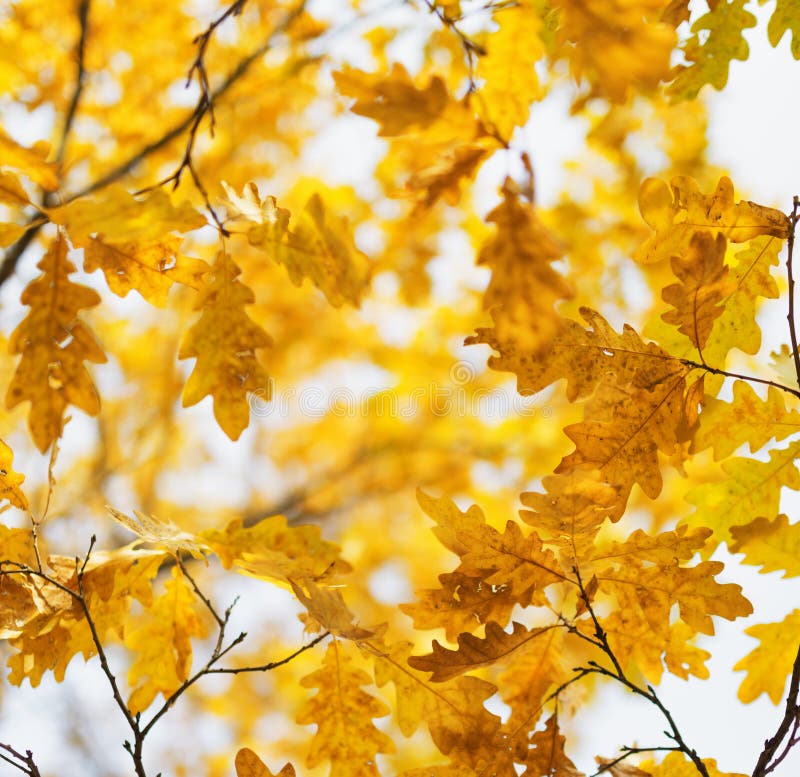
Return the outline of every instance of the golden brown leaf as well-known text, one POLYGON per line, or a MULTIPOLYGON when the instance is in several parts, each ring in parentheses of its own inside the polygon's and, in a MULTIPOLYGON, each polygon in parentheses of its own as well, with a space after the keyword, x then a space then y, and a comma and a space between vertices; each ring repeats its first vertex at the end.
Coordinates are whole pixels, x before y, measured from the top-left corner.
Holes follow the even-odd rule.
POLYGON ((237 777, 295 777, 296 773, 292 763, 286 763, 283 767, 277 774, 273 774, 271 771, 251 749, 247 748, 243 748, 237 751, 235 759, 235 767, 237 777))
POLYGON ((730 286, 728 271, 724 264, 726 237, 718 233, 715 241, 709 232, 696 232, 692 237, 686 254, 671 257, 672 270, 681 282, 665 287, 662 292, 662 299, 675 308, 662 315, 665 321, 678 326, 679 330, 686 335, 698 349, 703 349, 716 321, 723 312, 722 303, 730 286))
POLYGON ((329 645, 322 667, 300 681, 303 687, 319 689, 317 694, 307 701, 296 721, 302 725, 313 724, 318 726, 311 743, 307 761, 308 766, 313 767, 325 761, 330 761, 330 777, 375 777, 379 774, 374 757, 379 753, 393 752, 395 748, 391 740, 374 726, 372 719, 387 716, 390 711, 380 700, 364 691, 362 686, 372 683, 372 678, 364 671, 352 666, 352 659, 337 640, 333 640, 329 645))
POLYGON ((38 265, 42 273, 28 285, 20 300, 32 309, 14 331, 9 346, 11 353, 22 355, 6 395, 6 405, 10 409, 25 401, 30 401, 28 421, 32 437, 39 450, 44 452, 61 433, 65 410, 70 403, 90 415, 97 415, 100 409, 100 399, 83 361, 103 363, 106 357, 87 325, 79 317, 80 311, 98 304, 101 298, 93 289, 71 282, 68 275, 76 269, 67 257, 67 243, 60 234, 38 265))
POLYGON ((247 315, 244 307, 254 302, 252 290, 235 278, 241 271, 226 253, 220 251, 215 261, 208 284, 201 292, 195 309, 202 310, 200 317, 185 334, 178 355, 179 359, 196 358, 196 363, 183 391, 183 407, 192 406, 209 394, 214 398, 214 415, 221 428, 231 439, 236 440, 249 423, 248 393, 260 390, 268 400, 270 396, 270 386, 267 374, 257 355, 257 351, 271 347, 272 341, 268 334, 247 315))

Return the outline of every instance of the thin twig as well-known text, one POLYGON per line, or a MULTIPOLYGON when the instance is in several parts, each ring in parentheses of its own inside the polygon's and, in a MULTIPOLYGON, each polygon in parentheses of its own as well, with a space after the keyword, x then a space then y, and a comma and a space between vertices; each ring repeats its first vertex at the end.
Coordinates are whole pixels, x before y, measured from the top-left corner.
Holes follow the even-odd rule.
POLYGON ((589 777, 597 777, 609 770, 629 757, 635 754, 670 751, 676 751, 680 752, 681 748, 677 746, 636 747, 624 746, 620 748, 622 754, 614 759, 602 764, 600 768, 589 777))
POLYGON ((679 751, 684 753, 692 762, 699 773, 704 777, 709 777, 708 771, 702 760, 694 749, 689 747, 684 739, 672 715, 660 699, 653 686, 648 685, 644 689, 628 678, 609 643, 607 635, 595 613, 578 568, 577 564, 573 569, 576 576, 581 597, 593 623, 597 640, 600 644, 603 652, 611 662, 614 667, 613 671, 593 661, 588 661, 585 674, 594 673, 614 679, 634 693, 657 707, 667 722, 670 730, 664 732, 668 738, 674 741, 679 751))
POLYGON ((223 667, 210 669, 205 673, 210 674, 230 674, 232 675, 253 672, 264 672, 272 670, 288 663, 302 653, 313 647, 331 634, 326 631, 316 637, 310 642, 302 646, 288 656, 277 661, 257 666, 235 667, 223 667))
POLYGON ((20 753, 8 744, 0 743, 0 749, 4 750, 11 755, 11 758, 0 753, 0 759, 8 763, 31 777, 42 777, 33 757, 31 750, 26 750, 24 755, 20 753))
POLYGON ((57 164, 62 161, 70 132, 74 121, 82 94, 86 76, 85 63, 85 53, 88 34, 88 22, 91 0, 80 0, 78 7, 78 19, 80 27, 80 33, 76 53, 76 62, 77 70, 74 91, 66 113, 59 143, 55 158, 57 164))
POLYGON ((798 341, 796 327, 794 305, 794 288, 795 284, 793 276, 793 252, 796 226, 798 221, 798 209, 800 205, 800 199, 796 194, 793 199, 793 207, 789 222, 789 232, 787 242, 787 265, 788 287, 788 304, 789 308, 787 316, 796 375, 798 386, 800 386, 800 354, 798 350, 798 341))
POLYGON ((800 390, 789 387, 771 380, 712 367, 707 364, 701 363, 688 359, 680 359, 681 363, 688 367, 696 369, 700 369, 713 374, 743 380, 749 382, 770 386, 799 398, 800 398, 800 390))
MULTIPOLYGON (((781 744, 793 726, 793 735, 796 731, 797 721, 800 716, 800 707, 797 700, 800 695, 800 647, 794 661, 789 689, 786 700, 784 715, 774 735, 765 741, 764 746, 751 777, 766 777, 785 756, 785 752, 773 761, 776 753, 781 744)), ((790 741, 795 738, 792 734, 790 741)))

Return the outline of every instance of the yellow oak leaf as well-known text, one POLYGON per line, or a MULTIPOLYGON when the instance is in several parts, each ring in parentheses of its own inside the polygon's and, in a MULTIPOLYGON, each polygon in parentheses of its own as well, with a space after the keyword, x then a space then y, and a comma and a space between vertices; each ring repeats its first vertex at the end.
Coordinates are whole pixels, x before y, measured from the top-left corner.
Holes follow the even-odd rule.
POLYGON ((27 230, 27 227, 11 223, 0 223, 0 247, 7 247, 18 241, 27 230))
POLYGON ((618 382, 646 389, 651 389, 685 371, 685 366, 654 343, 645 343, 632 327, 625 325, 621 334, 617 333, 600 314, 583 306, 579 312, 591 329, 585 329, 577 322, 564 318, 548 348, 541 353, 533 354, 519 348, 515 340, 500 338, 496 330, 478 329, 477 334, 466 339, 467 344, 486 343, 501 355, 489 358, 490 368, 516 373, 518 392, 524 395, 534 394, 561 378, 567 381, 566 393, 569 400, 574 401, 592 394, 600 380, 609 372, 614 373, 618 382))
MULTIPOLYGON (((656 765, 650 760, 639 764, 640 768, 652 777, 694 777, 698 772, 696 765, 682 753, 674 752, 668 754, 660 764, 656 765)), ((703 763, 710 777, 747 777, 740 773, 723 773, 718 770, 715 759, 703 759, 703 763)))
POLYGON ((551 5, 561 10, 558 22, 558 39, 562 42, 571 42, 576 45, 564 48, 573 74, 577 79, 586 77, 592 85, 592 94, 607 97, 614 102, 624 102, 634 90, 647 90, 656 86, 669 72, 670 56, 676 40, 675 30, 669 25, 659 20, 665 4, 662 0, 614 0, 604 3, 587 3, 582 0, 556 0, 551 5))
POLYGON ((573 668, 580 659, 570 649, 569 638, 562 629, 554 628, 546 631, 522 645, 510 655, 498 677, 498 684, 503 700, 512 710, 507 724, 509 729, 527 730, 531 720, 537 719, 541 713, 546 696, 571 676, 573 668))
MULTIPOLYGON (((502 533, 486 523, 482 511, 474 505, 467 513, 461 513, 453 502, 446 498, 435 500, 420 490, 417 499, 425 511, 438 525, 434 532, 443 544, 460 557, 460 563, 455 572, 478 578, 493 591, 503 592, 521 606, 544 605, 547 601, 544 589, 551 584, 566 579, 552 551, 543 547, 543 543, 535 532, 525 537, 518 523, 508 520, 502 533)), ((506 622, 497 620, 502 627, 506 622)))
POLYGON ((653 500, 660 494, 663 483, 658 452, 671 455, 688 431, 684 397, 686 382, 682 371, 678 371, 650 390, 619 384, 616 376, 606 376, 585 408, 585 421, 565 427, 564 432, 576 445, 575 451, 563 458, 555 472, 569 474, 579 470, 597 470, 605 481, 619 491, 610 516, 614 520, 619 520, 635 483, 653 500))
POLYGON ((205 217, 186 202, 174 206, 169 195, 162 189, 154 189, 138 198, 118 184, 104 188, 101 194, 78 198, 64 205, 48 209, 47 214, 52 221, 66 228, 73 246, 87 246, 93 234, 104 242, 118 245, 132 243, 151 243, 162 240, 168 232, 186 232, 200 228, 207 223, 205 217))
POLYGON ((727 83, 730 64, 733 59, 746 60, 749 55, 749 47, 743 36, 744 29, 756 26, 756 17, 744 8, 747 0, 719 0, 709 5, 710 11, 694 22, 691 29, 692 35, 683 46, 683 54, 689 65, 676 65, 674 79, 667 89, 667 93, 679 99, 694 99, 704 84, 710 84, 717 90, 723 89, 727 83))
POLYGON ((512 623, 513 630, 510 635, 497 624, 489 621, 486 625, 486 635, 483 639, 468 633, 459 634, 457 650, 451 650, 442 646, 438 641, 434 640, 432 644, 432 653, 421 656, 412 656, 407 660, 410 666, 420 671, 432 673, 430 679, 434 682, 446 681, 479 667, 492 664, 504 658, 528 642, 550 631, 549 627, 529 629, 517 622, 512 623))
POLYGON ((579 771, 564 752, 565 737, 559 731, 557 715, 551 715, 546 722, 544 730, 536 731, 531 739, 532 750, 527 755, 525 771, 521 774, 525 777, 584 777, 583 773, 579 771))
POLYGON ((444 82, 439 76, 433 76, 425 87, 420 88, 416 86, 405 68, 400 63, 394 63, 388 75, 379 73, 371 74, 348 66, 333 74, 337 89, 341 95, 357 99, 350 109, 354 113, 372 119, 381 125, 379 136, 394 136, 426 128, 440 117, 450 99, 444 82))
POLYGON ((679 330, 686 335, 698 349, 702 349, 706 343, 716 320, 724 311, 722 304, 730 285, 728 270, 724 262, 727 241, 723 235, 718 233, 715 240, 709 232, 698 232, 692 235, 687 253, 671 257, 672 270, 681 282, 665 287, 662 292, 662 299, 675 308, 662 315, 665 321, 678 326, 679 330))
POLYGON ((172 579, 167 581, 165 593, 155 599, 144 615, 142 624, 126 630, 124 641, 127 648, 134 654, 135 658, 128 672, 128 682, 133 690, 127 704, 133 715, 144 711, 160 692, 166 699, 188 679, 192 661, 192 637, 206 637, 207 629, 201 604, 192 588, 176 565, 172 571, 172 579))
MULTIPOLYGON (((10 681, 17 686, 27 677, 33 687, 38 685, 46 671, 52 671, 57 682, 61 682, 72 658, 80 652, 86 661, 98 653, 95 640, 78 600, 67 591, 78 591, 76 558, 49 556, 47 560, 47 571, 62 587, 22 574, 13 576, 13 582, 29 590, 36 613, 30 612, 30 603, 18 601, 17 625, 8 631, 9 643, 17 652, 9 658, 10 681)), ((122 637, 133 597, 145 605, 152 601, 151 582, 160 567, 163 554, 134 553, 123 549, 104 558, 98 554, 86 565, 81 583, 82 591, 99 639, 105 643, 110 634, 122 637)))
POLYGON ((258 577, 267 577, 287 583, 290 579, 320 581, 334 575, 350 571, 352 567, 340 557, 340 548, 335 544, 321 538, 320 527, 313 525, 289 525, 285 516, 270 516, 252 526, 244 527, 240 519, 234 519, 222 530, 207 530, 198 535, 220 558, 222 565, 227 569, 235 564, 248 573, 258 577))
POLYGON ((658 178, 646 178, 640 186, 639 207, 643 220, 656 232, 636 250, 634 258, 641 263, 652 263, 685 254, 695 232, 706 230, 714 235, 721 234, 733 242, 745 242, 761 235, 768 235, 783 239, 788 236, 788 219, 783 212, 748 201, 734 202, 734 191, 732 181, 726 176, 721 177, 714 192, 703 196, 695 180, 685 176, 675 176, 669 186, 658 178))
POLYGON ((199 320, 192 325, 183 338, 178 355, 179 359, 196 358, 196 363, 183 391, 183 407, 192 406, 209 394, 214 397, 214 415, 221 428, 232 440, 236 440, 249 423, 248 392, 265 391, 264 398, 269 400, 270 386, 266 371, 258 359, 256 351, 271 347, 272 341, 268 334, 246 314, 245 306, 254 303, 252 290, 235 278, 241 271, 225 252, 219 252, 212 268, 208 284, 201 291, 195 308, 202 311, 199 320))
POLYGON ((45 161, 51 148, 48 143, 43 141, 37 142, 30 148, 20 145, 10 137, 0 127, 0 167, 10 167, 22 173, 47 191, 54 191, 58 189, 59 183, 56 164, 45 161))
POLYGON ((784 242, 772 236, 761 236, 753 239, 746 247, 736 253, 729 274, 729 291, 721 303, 722 313, 714 323, 711 340, 704 353, 711 364, 724 364, 724 360, 730 348, 736 348, 748 354, 756 354, 761 346, 761 328, 756 318, 758 298, 778 299, 779 295, 778 285, 770 273, 770 268, 779 264, 779 255, 784 242))
POLYGON ((495 330, 494 337, 505 342, 514 340, 525 353, 535 354, 549 347, 561 321, 554 311, 554 306, 559 300, 571 297, 571 287, 552 267, 552 263, 561 259, 563 250, 541 222, 532 204, 523 201, 516 185, 508 178, 501 189, 503 200, 485 219, 496 224, 496 232, 481 247, 476 263, 489 267, 492 275, 484 295, 484 307, 491 311, 495 330))
POLYGON ((784 393, 773 387, 768 387, 766 399, 762 399, 746 381, 736 381, 733 385, 733 397, 730 403, 714 397, 707 397, 700 415, 700 422, 692 442, 692 451, 697 452, 712 447, 715 461, 726 459, 746 442, 753 454, 772 439, 781 440, 800 431, 800 412, 786 409, 784 393))
POLYGON ((734 665, 734 670, 747 672, 738 690, 738 698, 744 703, 750 703, 765 692, 776 706, 781 702, 786 684, 786 679, 791 672, 800 642, 800 610, 795 609, 780 622, 753 625, 745 629, 745 633, 758 640, 761 644, 734 665))
POLYGON ((11 448, 0 438, 0 502, 6 500, 13 506, 25 511, 28 506, 26 497, 20 486, 25 478, 22 474, 13 471, 13 453, 11 448))
POLYGON ((800 474, 795 463, 800 453, 800 442, 795 442, 784 449, 770 449, 768 462, 740 457, 726 460, 722 465, 723 478, 715 482, 705 482, 690 490, 685 498, 696 507, 695 511, 681 521, 693 526, 706 526, 714 529, 716 542, 728 542, 730 529, 734 526, 749 524, 755 516, 763 516, 770 520, 779 514, 781 488, 787 487, 793 490, 800 490, 800 474))
POLYGON ((362 641, 373 635, 374 631, 360 627, 354 623, 355 617, 347 607, 340 591, 336 589, 320 587, 309 580, 304 580, 302 587, 294 581, 289 581, 296 597, 307 610, 311 620, 307 625, 313 630, 318 631, 323 629, 337 636, 354 641, 362 641))
POLYGON ((407 194, 416 201, 414 213, 415 217, 429 209, 441 199, 449 205, 457 204, 461 196, 461 187, 464 182, 473 178, 484 159, 489 156, 490 148, 489 141, 479 140, 452 144, 447 148, 431 163, 415 171, 407 180, 405 188, 407 194))
POLYGON ((732 553, 745 553, 743 563, 761 567, 762 574, 784 569, 784 577, 794 577, 800 575, 800 524, 790 524, 787 516, 781 513, 773 521, 760 516, 747 524, 739 526, 732 526, 730 530, 733 541, 729 543, 729 548, 732 553))
POLYGON ((379 688, 390 682, 394 685, 396 697, 395 708, 401 733, 410 737, 422 723, 426 724, 438 749, 454 761, 473 768, 495 757, 500 726, 500 719, 486 710, 483 704, 496 690, 494 685, 476 677, 464 676, 433 684, 426 680, 423 674, 407 665, 412 643, 401 641, 387 646, 370 644, 375 658, 375 681, 379 688))
POLYGON ((542 481, 545 492, 528 492, 521 494, 520 499, 523 505, 532 509, 520 511, 520 517, 535 529, 545 544, 557 547, 566 558, 562 565, 566 570, 592 555, 594 548, 594 540, 604 521, 614 513, 614 507, 619 501, 619 489, 604 482, 598 471, 577 471, 568 475, 557 475, 545 477, 542 481))
POLYGON ((202 260, 188 258, 178 254, 182 239, 171 234, 153 241, 131 242, 115 242, 101 238, 90 238, 85 247, 83 270, 90 273, 99 268, 103 271, 110 290, 122 298, 135 288, 149 303, 162 307, 166 304, 169 291, 175 282, 196 289, 200 288, 202 275, 210 269, 202 260))
POLYGON ((391 711, 380 700, 361 689, 373 681, 366 672, 353 666, 352 659, 338 641, 334 640, 329 645, 322 667, 299 681, 304 688, 318 688, 317 694, 308 700, 296 719, 301 725, 313 724, 317 726, 307 758, 307 766, 312 767, 326 761, 330 762, 330 777, 378 777, 379 773, 375 761, 376 754, 394 752, 395 748, 391 739, 376 728, 371 720, 386 716, 391 711))
POLYGON ((545 54, 545 46, 538 35, 543 21, 530 2, 523 2, 516 6, 496 11, 493 18, 499 25, 499 29, 489 35, 485 41, 486 54, 479 58, 477 72, 485 82, 477 94, 483 118, 504 140, 509 141, 515 128, 524 125, 529 118, 531 103, 542 98, 545 92, 540 84, 534 66, 545 54), (525 35, 519 33, 524 29, 525 35))
POLYGON ((0 204, 10 205, 19 207, 23 207, 30 204, 28 196, 18 179, 17 176, 12 173, 0 171, 0 204))
POLYGON ((250 244, 266 251, 272 260, 285 266, 293 283, 299 286, 307 277, 322 291, 333 306, 338 307, 347 302, 357 307, 369 280, 371 271, 368 258, 356 246, 347 219, 330 214, 318 192, 313 194, 290 227, 290 212, 277 206, 275 198, 269 196, 261 200, 255 185, 251 183, 246 186, 242 197, 226 185, 229 198, 226 203, 229 213, 237 220, 244 220, 249 226, 247 236, 250 244))
MULTIPOLYGON (((800 13, 798 13, 797 0, 777 0, 776 5, 769 22, 767 30, 770 43, 773 47, 777 46, 786 32, 791 32, 792 38, 790 49, 794 59, 800 59, 800 13)), ((765 0, 759 0, 762 5, 765 0)))
POLYGON ((286 763, 278 773, 274 774, 263 762, 254 751, 248 748, 242 748, 236 753, 235 761, 236 777, 295 777, 296 773, 294 767, 291 763, 286 763))
POLYGON ((12 354, 21 354, 21 358, 7 391, 6 404, 9 409, 25 401, 30 401, 28 422, 32 437, 39 450, 44 452, 61 434, 65 410, 70 403, 90 415, 97 415, 100 409, 100 399, 83 361, 103 363, 106 357, 88 326, 78 317, 81 310, 100 304, 100 297, 93 289, 71 282, 68 276, 76 267, 67 259, 67 244, 63 236, 59 235, 37 266, 42 273, 28 285, 22 294, 21 301, 32 309, 15 330, 10 340, 9 349, 12 354))
POLYGON ((186 532, 182 530, 170 520, 164 520, 137 510, 133 511, 135 518, 130 517, 107 504, 106 509, 115 520, 140 538, 134 543, 144 542, 154 544, 177 557, 183 550, 197 559, 204 559, 204 553, 210 548, 197 535, 186 532))

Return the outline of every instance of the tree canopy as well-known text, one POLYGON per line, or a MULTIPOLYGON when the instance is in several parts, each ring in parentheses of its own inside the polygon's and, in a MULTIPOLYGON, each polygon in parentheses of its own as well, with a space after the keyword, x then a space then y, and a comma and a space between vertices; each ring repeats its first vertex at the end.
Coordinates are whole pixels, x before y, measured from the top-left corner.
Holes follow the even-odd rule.
MULTIPOLYGON (((0 698, 0 757, 7 772, 28 774, 391 777, 689 777, 764 777, 781 769, 800 738, 800 615, 780 579, 800 576, 800 527, 789 492, 800 490, 800 373, 793 259, 800 202, 766 202, 710 160, 706 95, 726 87, 732 62, 749 58, 748 37, 757 34, 786 49, 786 72, 798 82, 800 8, 797 0, 388 0, 243 0, 193 3, 12 0, 0 6, 0 532, 0 636, 5 669, 0 698), (752 639, 738 661, 730 705, 768 698, 776 709, 769 730, 747 731, 758 758, 739 765, 704 749, 661 689, 666 675, 686 680, 701 698, 719 623, 730 621, 752 639), (585 142, 567 164, 564 189, 552 204, 537 198, 537 171, 549 149, 529 142, 539 109, 556 91, 570 94, 570 120, 586 128, 585 142), (623 726, 592 763, 575 754, 609 687, 622 689, 658 721, 649 740, 633 740, 623 726), (764 573, 784 611, 778 621, 754 608, 743 568, 764 573), (14 723, 20 703, 48 722, 38 733, 14 723)), ((797 144, 785 156, 797 168, 797 144)))

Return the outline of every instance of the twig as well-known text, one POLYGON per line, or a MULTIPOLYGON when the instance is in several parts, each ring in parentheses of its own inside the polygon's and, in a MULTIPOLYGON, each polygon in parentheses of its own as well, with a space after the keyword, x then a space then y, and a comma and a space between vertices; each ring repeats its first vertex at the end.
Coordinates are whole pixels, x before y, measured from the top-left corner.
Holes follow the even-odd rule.
POLYGON ((475 64, 477 56, 483 56, 487 53, 485 49, 470 38, 457 27, 457 20, 447 15, 446 11, 440 5, 433 2, 433 0, 422 0, 430 12, 434 14, 446 28, 456 35, 465 53, 467 60, 469 84, 468 93, 474 92, 477 87, 475 80, 475 64))
POLYGON ((800 647, 794 661, 789 689, 786 700, 784 715, 774 735, 765 741, 764 746, 751 777, 763 777, 771 772, 783 759, 796 740, 800 707, 797 702, 800 694, 800 647), (788 745, 782 753, 775 759, 775 755, 779 747, 792 728, 788 745))
POLYGON ((794 302, 793 252, 796 226, 799 218, 798 211, 800 204, 800 199, 796 194, 793 199, 793 206, 789 222, 789 232, 787 240, 787 265, 788 287, 788 304, 789 308, 787 316, 796 375, 798 386, 800 386, 800 353, 798 353, 798 342, 795 319, 794 302))
POLYGON ((703 370, 713 374, 743 380, 749 382, 770 386, 799 398, 800 398, 800 390, 789 387, 771 380, 712 367, 707 364, 698 362, 688 359, 680 359, 681 363, 688 367, 703 370))
POLYGON ((692 762, 699 773, 704 777, 709 777, 707 769, 702 760, 694 749, 689 747, 683 738, 672 715, 660 699, 653 686, 649 685, 644 688, 639 686, 628 678, 609 643, 607 635, 595 613, 588 595, 584 586, 577 564, 573 569, 577 580, 581 597, 590 616, 595 629, 595 635, 603 653, 608 657, 614 667, 613 671, 593 661, 587 662, 585 674, 594 673, 611 678, 622 684, 633 693, 645 699, 658 708, 670 728, 664 732, 667 737, 676 743, 676 749, 685 754, 692 762))
POLYGON ((597 777, 604 773, 634 754, 670 751, 676 751, 680 752, 680 747, 676 746, 637 747, 632 747, 624 746, 619 749, 623 751, 621 755, 614 759, 602 764, 600 768, 589 777, 597 777))
POLYGON ((271 670, 286 664, 307 650, 315 646, 331 634, 326 631, 316 637, 310 642, 302 646, 288 656, 277 661, 257 666, 235 667, 223 667, 210 669, 205 673, 210 674, 230 674, 232 675, 251 672, 263 672, 271 670))
POLYGON ((91 0, 80 0, 78 8, 78 19, 80 27, 80 34, 76 50, 77 69, 75 85, 72 97, 66 113, 57 152, 54 159, 58 164, 62 161, 68 139, 82 94, 86 76, 85 65, 85 52, 88 33, 88 20, 91 0))
POLYGON ((26 750, 24 755, 20 753, 8 744, 0 743, 0 748, 10 754, 11 758, 0 753, 0 759, 8 763, 31 777, 42 777, 33 757, 31 750, 26 750))
MULTIPOLYGON (((110 171, 100 178, 66 198, 66 203, 83 197, 116 181, 145 159, 168 144, 192 126, 195 121, 198 109, 194 108, 187 116, 158 139, 144 146, 110 171)), ((241 60, 225 79, 211 94, 211 102, 217 101, 221 97, 248 71, 251 66, 273 46, 275 38, 282 34, 302 12, 305 6, 305 0, 301 0, 275 27, 263 43, 241 60)))

